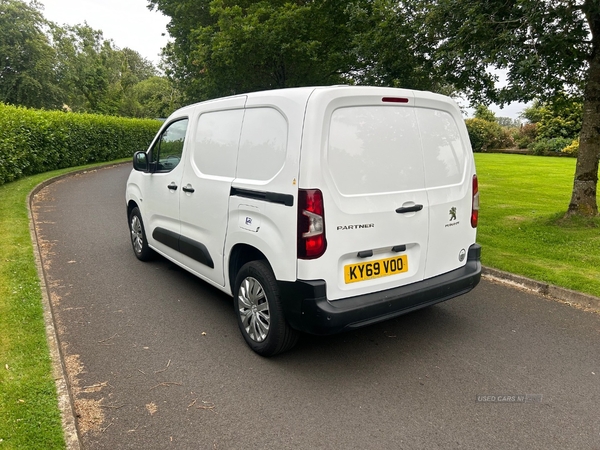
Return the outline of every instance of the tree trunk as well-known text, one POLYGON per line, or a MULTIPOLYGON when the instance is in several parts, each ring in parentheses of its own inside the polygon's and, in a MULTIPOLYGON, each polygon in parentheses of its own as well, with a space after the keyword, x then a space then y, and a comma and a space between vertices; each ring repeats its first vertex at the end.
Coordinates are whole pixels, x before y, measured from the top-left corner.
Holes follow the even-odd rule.
POLYGON ((586 14, 592 35, 592 53, 589 63, 587 82, 584 94, 582 125, 572 197, 568 208, 567 215, 598 216, 598 209, 596 196, 597 192, 598 171, 600 155, 600 10, 596 7, 591 7, 591 3, 596 3, 588 0, 586 4, 586 14))

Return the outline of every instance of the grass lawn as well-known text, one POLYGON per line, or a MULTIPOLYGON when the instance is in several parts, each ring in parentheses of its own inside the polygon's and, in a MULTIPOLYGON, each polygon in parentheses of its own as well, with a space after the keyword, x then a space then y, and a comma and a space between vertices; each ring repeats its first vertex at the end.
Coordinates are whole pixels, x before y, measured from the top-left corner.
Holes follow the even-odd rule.
POLYGON ((561 221, 570 201, 576 162, 574 158, 545 157, 503 154, 481 154, 475 154, 479 181, 481 205, 478 232, 478 241, 482 246, 482 261, 484 265, 600 297, 600 219, 561 221))
POLYGON ((35 264, 29 228, 26 200, 28 193, 38 184, 47 179, 77 169, 66 169, 27 178, 0 186, 0 449, 61 449, 65 446, 50 357, 46 338, 40 286, 35 264))

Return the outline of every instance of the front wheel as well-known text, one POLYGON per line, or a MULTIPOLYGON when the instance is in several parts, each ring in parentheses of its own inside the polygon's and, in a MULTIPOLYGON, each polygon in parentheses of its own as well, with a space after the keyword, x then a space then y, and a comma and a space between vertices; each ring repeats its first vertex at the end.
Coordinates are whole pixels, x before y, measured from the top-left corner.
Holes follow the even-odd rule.
POLYGON ((246 342, 254 351, 262 356, 272 356, 290 349, 298 342, 298 332, 290 327, 285 319, 282 309, 278 286, 268 262, 260 260, 247 263, 241 269, 237 275, 234 288, 234 304, 240 330, 246 342))
POLYGON ((129 216, 129 226, 132 245, 135 256, 142 261, 147 261, 151 259, 152 251, 148 246, 144 227, 140 212, 138 207, 134 207, 129 216))

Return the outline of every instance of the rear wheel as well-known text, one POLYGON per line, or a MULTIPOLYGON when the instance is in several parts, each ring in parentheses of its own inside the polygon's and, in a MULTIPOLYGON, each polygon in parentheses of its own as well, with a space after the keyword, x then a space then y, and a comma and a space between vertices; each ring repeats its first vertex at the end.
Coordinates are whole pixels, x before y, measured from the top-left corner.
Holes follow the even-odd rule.
POLYGON ((260 260, 250 262, 244 265, 237 275, 234 288, 234 304, 240 330, 248 345, 257 353, 263 356, 272 356, 290 349, 298 342, 298 332, 290 327, 285 320, 281 305, 279 291, 276 280, 270 267, 266 261, 260 260))
POLYGON ((138 207, 134 207, 129 216, 129 224, 131 240, 134 253, 137 258, 142 261, 148 261, 152 255, 152 251, 148 246, 144 227, 140 212, 138 207))

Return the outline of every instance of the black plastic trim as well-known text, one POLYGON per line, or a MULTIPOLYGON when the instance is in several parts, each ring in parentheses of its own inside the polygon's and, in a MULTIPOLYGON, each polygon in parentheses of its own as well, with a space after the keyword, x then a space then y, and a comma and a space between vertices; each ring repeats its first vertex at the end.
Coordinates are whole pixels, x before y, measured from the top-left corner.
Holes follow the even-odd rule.
POLYGON ((180 236, 179 234, 163 228, 158 227, 153 230, 152 237, 159 242, 175 250, 179 251, 179 240, 180 236))
POLYGON ((473 244, 469 249, 467 262, 465 266, 447 273, 409 285, 378 292, 333 301, 329 301, 326 296, 326 284, 324 280, 298 280, 294 282, 278 282, 282 304, 287 321, 294 328, 303 332, 319 335, 331 334, 364 326, 390 319, 403 314, 438 303, 469 292, 479 283, 481 277, 480 248, 479 244, 473 244))
POLYGON ((210 255, 208 250, 205 245, 201 243, 188 238, 184 236, 181 236, 179 242, 179 251, 183 254, 211 268, 214 268, 214 263, 210 255))
POLYGON ((284 194, 272 192, 250 190, 231 187, 230 194, 231 196, 235 196, 252 199, 266 201, 272 203, 282 204, 291 207, 294 203, 294 199, 293 195, 289 194, 284 194))
POLYGON ((214 263, 208 250, 205 245, 174 232, 157 226, 153 231, 152 235, 155 240, 211 268, 214 268, 214 263))
POLYGON ((423 209, 423 205, 417 204, 409 207, 402 207, 395 209, 396 213, 400 213, 400 214, 412 212, 417 212, 422 210, 423 209))

